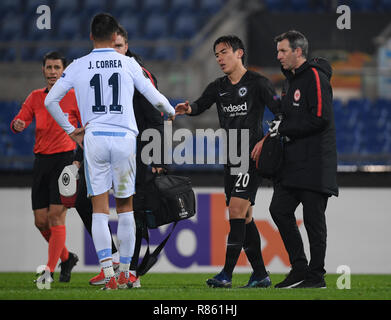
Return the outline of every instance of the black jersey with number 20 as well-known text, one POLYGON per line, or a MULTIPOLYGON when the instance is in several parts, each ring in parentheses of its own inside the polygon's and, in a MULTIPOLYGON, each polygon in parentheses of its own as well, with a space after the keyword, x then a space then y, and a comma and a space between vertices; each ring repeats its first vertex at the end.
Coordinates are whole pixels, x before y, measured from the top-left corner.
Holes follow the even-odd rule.
POLYGON ((279 101, 275 91, 270 81, 263 76, 255 72, 248 70, 237 84, 232 84, 227 76, 221 77, 210 83, 204 91, 200 98, 195 101, 191 104, 192 112, 190 115, 198 115, 216 103, 220 125, 224 130, 237 129, 238 133, 237 137, 238 145, 236 150, 240 150, 241 143, 239 129, 249 129, 249 144, 250 152, 255 145, 263 136, 263 128, 262 124, 265 107, 266 105, 272 113, 277 114, 279 107, 279 101))

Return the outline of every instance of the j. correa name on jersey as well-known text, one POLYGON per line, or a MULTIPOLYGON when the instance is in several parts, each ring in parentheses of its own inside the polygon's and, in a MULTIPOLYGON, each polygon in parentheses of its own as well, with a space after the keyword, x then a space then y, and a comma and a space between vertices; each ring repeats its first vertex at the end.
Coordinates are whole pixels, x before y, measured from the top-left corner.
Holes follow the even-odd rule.
POLYGON ((97 68, 97 69, 102 68, 122 68, 122 65, 121 60, 98 60, 96 61, 89 61, 89 65, 88 69, 92 69, 97 68))
POLYGON ((229 117, 239 116, 246 115, 248 110, 247 106, 247 102, 242 103, 244 104, 233 105, 231 104, 227 106, 223 106, 223 109, 225 113, 229 113, 229 117))

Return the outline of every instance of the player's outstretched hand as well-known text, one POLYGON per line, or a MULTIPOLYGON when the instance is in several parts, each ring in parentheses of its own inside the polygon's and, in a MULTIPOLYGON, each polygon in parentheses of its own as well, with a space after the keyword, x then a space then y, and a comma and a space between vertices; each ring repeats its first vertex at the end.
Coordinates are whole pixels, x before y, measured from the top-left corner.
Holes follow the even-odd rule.
POLYGON ((14 124, 12 124, 15 131, 20 132, 24 130, 25 128, 25 121, 24 121, 20 119, 16 119, 13 123, 14 124))
POLYGON ((188 100, 183 103, 180 103, 176 105, 175 109, 176 113, 176 115, 189 114, 190 114, 192 110, 188 100))
POLYGON ((80 128, 76 128, 73 132, 69 134, 69 137, 73 140, 83 149, 83 142, 85 131, 86 130, 82 127, 80 128))

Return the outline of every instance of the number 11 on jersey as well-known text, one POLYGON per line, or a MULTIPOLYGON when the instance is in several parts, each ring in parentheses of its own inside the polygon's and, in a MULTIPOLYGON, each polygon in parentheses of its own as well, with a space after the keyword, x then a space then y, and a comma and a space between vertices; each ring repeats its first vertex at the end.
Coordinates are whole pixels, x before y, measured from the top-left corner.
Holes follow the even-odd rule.
MULTIPOLYGON (((108 85, 112 88, 112 103, 109 107, 109 112, 112 113, 122 114, 123 110, 122 111, 123 106, 119 104, 120 90, 120 77, 119 73, 113 73, 111 77, 110 77, 108 81, 108 85)), ((93 113, 103 114, 107 113, 107 107, 104 105, 102 105, 102 78, 101 74, 95 74, 90 81, 90 86, 94 89, 95 99, 95 103, 92 107, 93 113)))

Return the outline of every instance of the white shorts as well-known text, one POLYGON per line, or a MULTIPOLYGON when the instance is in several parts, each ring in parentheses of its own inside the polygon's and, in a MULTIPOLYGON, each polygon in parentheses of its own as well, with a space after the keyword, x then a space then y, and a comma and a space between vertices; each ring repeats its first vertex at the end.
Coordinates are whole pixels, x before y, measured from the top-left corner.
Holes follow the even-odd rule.
POLYGON ((92 129, 86 131, 84 139, 84 155, 85 173, 87 188, 87 192, 89 197, 101 194, 113 188, 115 198, 126 198, 132 196, 135 192, 136 162, 136 138, 132 133, 124 131, 118 131, 98 130, 92 129))

